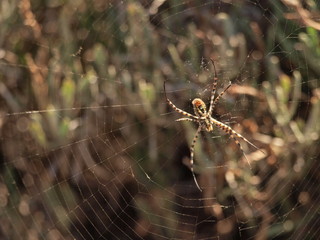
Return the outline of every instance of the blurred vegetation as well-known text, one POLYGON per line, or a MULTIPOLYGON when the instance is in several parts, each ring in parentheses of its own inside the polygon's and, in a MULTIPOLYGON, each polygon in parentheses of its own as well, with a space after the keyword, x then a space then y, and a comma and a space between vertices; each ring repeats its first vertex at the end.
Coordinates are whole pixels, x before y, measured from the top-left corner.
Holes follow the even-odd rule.
MULTIPOLYGON (((241 1, 237 2, 221 1, 170 0, 164 1, 85 1, 2 0, 0 6, 0 125, 1 129, 0 234, 2 239, 157 239, 165 238, 208 239, 315 239, 320 225, 318 214, 320 189, 317 184, 319 180, 320 88, 320 41, 318 25, 314 19, 319 15, 319 4, 312 1, 300 3, 293 1, 241 1), (195 168, 203 193, 199 192, 194 184, 189 168, 189 146, 196 129, 191 123, 176 123, 177 115, 165 103, 162 83, 167 82, 168 97, 179 107, 191 112, 190 99, 197 96, 208 100, 213 74, 210 58, 215 59, 219 78, 219 92, 230 80, 234 83, 214 113, 219 120, 226 116, 232 127, 262 149, 265 154, 250 148, 241 142, 251 162, 251 169, 236 144, 224 137, 212 138, 212 134, 203 133, 196 146, 195 168), (231 120, 234 113, 238 119, 231 120)), ((222 136, 217 130, 213 135, 222 136)))

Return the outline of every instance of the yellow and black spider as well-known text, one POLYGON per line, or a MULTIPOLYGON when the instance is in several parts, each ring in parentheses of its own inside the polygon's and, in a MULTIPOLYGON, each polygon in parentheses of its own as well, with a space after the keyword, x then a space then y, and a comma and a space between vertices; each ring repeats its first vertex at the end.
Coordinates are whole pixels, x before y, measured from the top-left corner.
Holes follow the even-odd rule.
POLYGON ((195 115, 189 113, 180 109, 173 104, 168 98, 166 94, 165 81, 164 84, 164 91, 167 103, 177 112, 188 117, 175 120, 178 121, 187 121, 194 122, 199 124, 198 128, 194 136, 190 149, 190 168, 196 185, 199 190, 202 191, 196 179, 193 168, 194 162, 194 147, 198 137, 199 133, 201 130, 209 132, 213 131, 213 128, 216 127, 228 134, 230 138, 232 138, 239 147, 247 161, 249 163, 247 158, 241 145, 237 139, 237 137, 243 140, 255 148, 261 150, 244 137, 235 131, 229 126, 217 120, 211 116, 216 104, 223 95, 228 89, 231 85, 231 83, 215 98, 216 89, 218 80, 215 65, 213 60, 211 59, 214 69, 214 75, 213 84, 209 108, 207 112, 206 108, 206 104, 199 98, 195 98, 192 102, 193 107, 195 115))

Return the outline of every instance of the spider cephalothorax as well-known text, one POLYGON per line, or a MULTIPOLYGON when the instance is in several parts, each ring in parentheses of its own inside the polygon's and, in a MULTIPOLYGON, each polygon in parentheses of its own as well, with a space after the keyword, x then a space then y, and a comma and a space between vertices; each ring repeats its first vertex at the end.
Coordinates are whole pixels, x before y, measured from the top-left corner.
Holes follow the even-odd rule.
POLYGON ((228 134, 236 143, 239 147, 249 164, 249 162, 237 138, 239 138, 243 140, 249 144, 257 149, 257 147, 241 135, 235 131, 229 126, 217 120, 211 116, 216 104, 222 96, 228 89, 231 85, 231 82, 215 99, 215 95, 218 79, 213 59, 212 61, 214 69, 214 75, 213 84, 210 101, 209 109, 207 112, 205 103, 199 98, 195 98, 192 102, 194 110, 195 116, 187 112, 182 110, 177 107, 167 98, 165 86, 165 81, 164 84, 164 91, 167 103, 177 112, 187 117, 177 119, 176 121, 186 121, 195 122, 199 124, 198 128, 194 136, 192 143, 190 147, 190 168, 196 185, 201 192, 201 190, 195 176, 193 168, 194 158, 194 147, 198 137, 199 133, 201 130, 209 132, 213 131, 214 126, 218 128, 228 134))

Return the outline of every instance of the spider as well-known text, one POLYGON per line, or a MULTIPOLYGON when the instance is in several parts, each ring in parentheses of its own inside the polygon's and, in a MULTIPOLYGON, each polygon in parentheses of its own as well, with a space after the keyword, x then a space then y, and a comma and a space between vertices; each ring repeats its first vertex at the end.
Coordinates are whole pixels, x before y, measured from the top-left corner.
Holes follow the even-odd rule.
POLYGON ((210 59, 213 65, 214 69, 214 74, 212 90, 211 94, 210 103, 208 111, 207 112, 206 104, 199 98, 195 98, 192 102, 193 108, 195 115, 189 113, 183 110, 174 105, 168 98, 166 93, 165 82, 164 83, 164 90, 165 96, 167 103, 171 106, 173 110, 187 117, 177 119, 176 121, 186 121, 198 123, 198 127, 196 132, 193 138, 192 143, 190 147, 190 168, 195 183, 198 189, 202 191, 197 181, 194 171, 194 148, 198 138, 200 131, 212 132, 215 127, 219 128, 227 134, 233 139, 240 149, 249 165, 250 164, 240 143, 236 138, 239 138, 246 142, 255 148, 261 151, 261 150, 248 140, 229 126, 217 120, 211 116, 214 109, 218 101, 229 88, 231 85, 231 81, 228 85, 215 99, 216 88, 218 79, 214 61, 210 59))

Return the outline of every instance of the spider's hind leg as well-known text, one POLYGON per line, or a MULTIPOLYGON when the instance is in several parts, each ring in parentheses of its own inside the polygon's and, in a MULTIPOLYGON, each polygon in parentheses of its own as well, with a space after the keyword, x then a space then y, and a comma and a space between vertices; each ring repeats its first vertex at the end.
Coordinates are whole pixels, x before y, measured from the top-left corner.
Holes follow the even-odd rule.
POLYGON ((260 151, 264 153, 264 152, 248 140, 240 134, 238 133, 229 126, 223 123, 218 121, 213 118, 211 118, 211 122, 217 127, 226 133, 233 139, 240 149, 244 156, 250 167, 251 169, 251 165, 240 143, 237 138, 239 138, 246 142, 253 147, 260 151))
POLYGON ((190 149, 190 167, 194 181, 197 187, 200 191, 202 191, 198 183, 195 175, 193 165, 194 167, 194 148, 199 135, 199 133, 201 130, 201 126, 199 126, 194 136, 190 149))
MULTIPOLYGON (((242 147, 240 143, 236 138, 236 135, 232 132, 228 132, 228 133, 230 137, 231 138, 233 139, 236 144, 237 144, 241 151, 248 164, 250 168, 251 169, 252 169, 251 164, 245 153, 245 152, 242 147)), ((240 137, 243 139, 244 139, 244 137, 240 137)))

